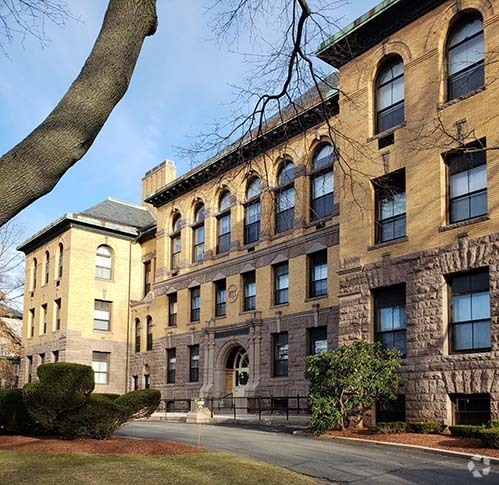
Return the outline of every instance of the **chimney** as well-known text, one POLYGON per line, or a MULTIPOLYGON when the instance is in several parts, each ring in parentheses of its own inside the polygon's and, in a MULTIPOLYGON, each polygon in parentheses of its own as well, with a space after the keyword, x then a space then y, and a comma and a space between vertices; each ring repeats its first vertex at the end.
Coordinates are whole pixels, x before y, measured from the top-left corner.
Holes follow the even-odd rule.
POLYGON ((174 162, 170 160, 166 160, 146 172, 142 180, 142 199, 143 201, 149 196, 161 189, 163 187, 174 181, 176 177, 176 168, 174 162))

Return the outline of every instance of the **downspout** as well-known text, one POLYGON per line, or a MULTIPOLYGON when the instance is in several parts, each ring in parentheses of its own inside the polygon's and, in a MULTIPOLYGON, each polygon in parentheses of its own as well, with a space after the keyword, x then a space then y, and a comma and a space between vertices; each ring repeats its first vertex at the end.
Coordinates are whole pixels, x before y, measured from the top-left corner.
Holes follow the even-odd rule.
MULTIPOLYGON (((129 246, 129 269, 127 303, 127 328, 126 351, 126 358, 125 381, 125 392, 128 392, 129 387, 129 361, 130 339, 130 317, 131 309, 130 305, 131 285, 131 271, 132 243, 137 242, 131 240, 129 246)), ((140 232, 138 238, 140 236, 140 232)))

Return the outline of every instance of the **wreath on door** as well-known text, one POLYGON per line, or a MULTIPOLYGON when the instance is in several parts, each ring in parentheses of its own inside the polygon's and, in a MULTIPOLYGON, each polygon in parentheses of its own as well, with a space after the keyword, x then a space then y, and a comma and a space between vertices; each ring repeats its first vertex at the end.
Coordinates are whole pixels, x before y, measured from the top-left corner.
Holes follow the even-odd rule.
POLYGON ((245 385, 247 384, 249 379, 249 375, 248 372, 244 371, 241 371, 239 374, 239 384, 244 386, 245 385))

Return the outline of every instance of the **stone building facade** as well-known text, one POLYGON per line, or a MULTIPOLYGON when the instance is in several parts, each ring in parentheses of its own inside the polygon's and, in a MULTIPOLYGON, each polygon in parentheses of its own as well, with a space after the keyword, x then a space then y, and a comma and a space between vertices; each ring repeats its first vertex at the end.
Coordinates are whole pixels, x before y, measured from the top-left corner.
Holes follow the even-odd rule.
MULTIPOLYGON (((499 172, 496 88, 499 5, 496 0, 393 0, 384 2, 321 46, 317 56, 338 70, 321 86, 322 96, 303 98, 299 114, 270 125, 265 136, 246 140, 177 178, 172 162, 164 162, 148 171, 143 180, 143 200, 152 222, 142 225, 119 220, 130 232, 109 231, 110 214, 99 210, 100 223, 84 229, 96 237, 84 245, 92 257, 80 263, 94 272, 96 252, 104 233, 114 254, 129 254, 127 277, 119 283, 130 296, 112 307, 123 309, 122 350, 108 350, 125 388, 160 388, 164 399, 191 399, 197 396, 303 396, 309 391, 303 376, 306 356, 361 338, 380 341, 403 352, 403 382, 397 402, 380 404, 374 412, 374 419, 438 420, 448 423, 480 422, 499 417, 498 257, 499 225, 499 172), (117 234, 128 246, 114 247, 117 234)), ((95 340, 95 329, 80 335, 79 328, 92 321, 88 307, 69 323, 67 335, 87 354, 93 345, 111 345, 112 336, 102 331, 95 340)), ((56 242, 49 228, 23 247, 29 258, 43 258, 43 247, 56 242)), ((52 340, 45 336, 25 340, 25 355, 39 354, 52 340)), ((67 280, 68 305, 79 306, 76 298, 81 282, 67 280)), ((27 296, 26 308, 44 303, 35 296, 27 296)), ((97 284, 93 275, 84 283, 92 295, 97 284)))

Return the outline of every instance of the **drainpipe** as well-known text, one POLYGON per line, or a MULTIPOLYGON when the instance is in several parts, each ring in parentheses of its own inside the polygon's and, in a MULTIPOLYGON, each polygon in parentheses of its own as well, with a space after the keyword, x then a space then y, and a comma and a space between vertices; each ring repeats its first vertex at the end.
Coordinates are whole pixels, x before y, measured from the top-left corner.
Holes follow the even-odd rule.
POLYGON ((130 241, 129 248, 129 271, 128 280, 127 303, 127 327, 126 350, 126 358, 125 381, 125 392, 128 392, 129 387, 129 357, 130 335, 130 316, 131 310, 130 306, 131 284, 131 271, 132 243, 135 243, 137 241, 130 241))

